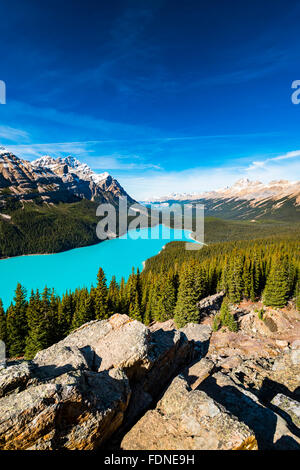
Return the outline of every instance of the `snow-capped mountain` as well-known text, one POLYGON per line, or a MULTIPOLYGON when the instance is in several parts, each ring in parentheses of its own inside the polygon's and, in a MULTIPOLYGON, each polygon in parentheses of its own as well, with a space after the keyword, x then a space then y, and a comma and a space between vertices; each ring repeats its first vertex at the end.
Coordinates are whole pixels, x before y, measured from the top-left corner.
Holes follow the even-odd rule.
POLYGON ((151 203, 155 205, 168 205, 175 202, 185 203, 192 202, 198 202, 204 204, 206 215, 218 216, 230 219, 255 219, 270 216, 274 217, 279 216, 283 218, 292 214, 292 218, 300 218, 300 181, 290 182, 285 180, 273 181, 266 184, 259 181, 251 181, 247 178, 242 178, 230 187, 200 193, 184 194, 177 193, 147 201, 146 203, 151 203))
POLYGON ((90 167, 71 156, 63 158, 54 158, 50 156, 44 156, 32 162, 27 161, 19 158, 4 148, 0 146, 0 201, 2 205, 14 198, 20 200, 37 200, 37 198, 45 202, 69 202, 84 198, 101 202, 117 202, 118 196, 127 196, 130 203, 134 201, 125 191, 115 178, 114 178, 107 172, 99 174, 92 171, 90 167))
POLYGON ((272 181, 267 184, 265 184, 259 181, 252 181, 247 178, 242 178, 235 183, 230 187, 228 186, 224 188, 200 193, 175 193, 165 196, 147 201, 148 202, 165 202, 173 200, 182 201, 204 199, 216 199, 223 198, 227 199, 258 200, 266 199, 271 197, 275 199, 285 196, 300 196, 300 181, 290 182, 286 180, 272 181))
POLYGON ((55 158, 48 156, 44 156, 31 162, 32 166, 37 169, 49 170, 60 177, 70 191, 72 191, 80 197, 84 197, 91 200, 103 200, 103 193, 107 193, 107 196, 112 195, 113 197, 124 196, 128 197, 129 202, 134 202, 133 200, 120 185, 118 181, 107 172, 99 174, 95 172, 86 164, 81 162, 72 156, 55 158))
POLYGON ((90 167, 86 164, 81 162, 74 157, 70 156, 62 158, 61 157, 55 158, 47 155, 39 158, 31 162, 33 166, 38 167, 50 169, 55 173, 61 171, 66 165, 69 173, 75 173, 80 179, 87 180, 91 180, 95 182, 95 183, 99 183, 106 179, 110 176, 108 172, 106 172, 99 174, 92 171, 90 167))

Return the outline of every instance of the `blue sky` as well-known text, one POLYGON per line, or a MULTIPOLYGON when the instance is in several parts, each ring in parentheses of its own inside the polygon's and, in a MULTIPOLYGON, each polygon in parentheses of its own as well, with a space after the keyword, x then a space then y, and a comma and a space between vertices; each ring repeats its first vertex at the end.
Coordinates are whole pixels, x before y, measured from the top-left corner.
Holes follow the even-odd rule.
POLYGON ((3 0, 1 4, 0 80, 6 81, 7 103, 0 106, 0 143, 16 153, 19 157, 31 160, 45 154, 56 156, 74 155, 97 171, 108 171, 120 181, 132 196, 138 199, 178 192, 201 191, 225 186, 244 176, 265 181, 276 179, 300 179, 300 106, 291 103, 292 82, 300 78, 300 1, 217 0, 193 1, 149 0, 71 1, 3 0))

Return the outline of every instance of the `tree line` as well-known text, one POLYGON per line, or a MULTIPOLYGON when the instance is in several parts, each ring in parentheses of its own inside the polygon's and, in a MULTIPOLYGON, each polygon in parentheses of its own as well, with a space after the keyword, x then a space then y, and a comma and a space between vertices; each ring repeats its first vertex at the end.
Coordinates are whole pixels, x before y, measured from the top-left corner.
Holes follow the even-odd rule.
POLYGON ((242 299, 263 300, 264 305, 279 308, 283 307, 291 297, 295 297, 300 312, 299 276, 300 266, 298 243, 294 240, 259 240, 254 242, 231 242, 214 244, 197 251, 188 251, 184 249, 184 244, 176 242, 168 244, 165 250, 155 257, 147 261, 145 270, 141 273, 133 270, 126 282, 123 277, 119 284, 114 276, 108 284, 102 268, 98 272, 96 285, 89 288, 78 288, 73 292, 69 291, 59 297, 52 289, 45 287, 43 291, 32 291, 28 300, 26 290, 18 283, 13 301, 5 313, 0 300, 0 339, 6 342, 9 357, 24 356, 29 359, 39 351, 62 339, 79 326, 92 320, 105 320, 115 313, 125 314, 148 325, 155 320, 159 322, 174 318, 177 326, 181 327, 190 322, 199 322, 198 303, 202 298, 223 290, 227 293, 220 312, 215 318, 213 327, 216 330, 223 325, 236 332, 237 327, 229 307, 229 303, 239 303, 242 299))

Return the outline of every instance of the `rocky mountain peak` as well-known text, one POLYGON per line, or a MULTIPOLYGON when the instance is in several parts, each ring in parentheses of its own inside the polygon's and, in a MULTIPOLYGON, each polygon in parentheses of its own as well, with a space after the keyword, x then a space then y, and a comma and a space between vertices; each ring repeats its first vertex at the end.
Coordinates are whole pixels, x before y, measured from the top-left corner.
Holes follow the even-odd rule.
POLYGON ((99 174, 94 172, 86 163, 82 163, 73 156, 61 157, 55 158, 49 155, 43 156, 31 162, 20 159, 3 147, 0 147, 0 205, 6 204, 7 198, 15 197, 25 200, 33 200, 38 197, 47 202, 70 202, 85 198, 91 200, 96 200, 100 202, 108 202, 117 203, 120 196, 127 196, 130 203, 134 202, 117 181, 107 172, 99 174), (4 194, 1 189, 6 188, 4 194))

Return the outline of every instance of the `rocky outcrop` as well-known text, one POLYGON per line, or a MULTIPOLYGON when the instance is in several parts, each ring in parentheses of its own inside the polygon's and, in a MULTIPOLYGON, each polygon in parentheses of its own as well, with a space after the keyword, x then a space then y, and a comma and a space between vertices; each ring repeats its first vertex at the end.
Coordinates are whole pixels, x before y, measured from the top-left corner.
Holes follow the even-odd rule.
POLYGON ((262 404, 256 395, 244 387, 240 386, 229 377, 221 372, 217 372, 208 377, 208 379, 201 383, 199 389, 205 391, 207 395, 216 400, 226 408, 231 414, 250 427, 254 432, 260 449, 300 449, 300 440, 289 428, 287 423, 281 416, 262 404))
MULTIPOLYGON (((216 402, 204 392, 191 389, 189 381, 184 375, 175 378, 158 404, 155 410, 148 411, 143 417, 129 432, 122 441, 121 448, 127 450, 211 450, 215 449, 226 450, 242 447, 247 445, 254 450, 257 446, 254 433, 247 425, 230 415, 223 406, 216 402)), ((206 363, 204 369, 208 371, 206 363)))
MULTIPOLYGON (((240 357, 235 356, 216 361, 207 358, 203 358, 184 370, 172 383, 158 403, 156 409, 147 412, 142 418, 125 436, 121 444, 121 448, 130 450, 161 449, 254 449, 300 449, 300 436, 296 426, 298 422, 300 410, 300 402, 282 395, 277 395, 271 404, 261 400, 260 388, 253 390, 251 380, 258 376, 250 373, 249 364, 246 365, 240 357), (247 375, 248 381, 238 379, 247 375), (145 431, 151 429, 151 435, 145 431)), ((259 385, 263 388, 263 379, 259 385)), ((266 369, 264 379, 266 379, 267 373, 266 369)))
POLYGON ((127 426, 148 408, 170 379, 199 352, 193 341, 189 341, 182 331, 158 329, 152 333, 146 326, 123 315, 116 314, 108 320, 91 322, 81 327, 63 340, 49 348, 38 353, 32 362, 22 361, 0 370, 0 449, 96 449, 105 442, 119 429, 127 426))
POLYGON ((200 319, 208 315, 215 315, 220 309, 225 293, 226 292, 222 291, 218 293, 207 297, 201 300, 197 305, 199 310, 200 319))
POLYGON ((103 446, 113 449, 183 449, 300 449, 299 422, 299 346, 297 338, 288 346, 272 347, 268 356, 266 346, 250 354, 252 338, 244 334, 213 333, 209 324, 189 324, 177 331, 172 321, 147 326, 124 315, 116 314, 107 320, 90 322, 82 326, 60 342, 38 353, 32 361, 8 361, 7 366, 0 370, 0 449, 96 449, 103 446), (218 337, 224 335, 224 342, 218 337))
POLYGON ((56 378, 49 379, 43 383, 39 382, 30 386, 23 391, 6 396, 0 400, 0 448, 6 450, 37 449, 41 450, 50 449, 54 450, 63 448, 71 450, 78 449, 87 450, 96 448, 106 441, 120 425, 130 397, 130 389, 125 374, 119 370, 113 370, 100 373, 89 371, 76 371, 63 374, 56 378))
POLYGON ((288 420, 290 420, 294 423, 296 427, 300 428, 300 404, 298 401, 294 400, 293 399, 282 394, 279 394, 275 396, 271 402, 277 409, 281 410, 285 416, 288 415, 288 420))

